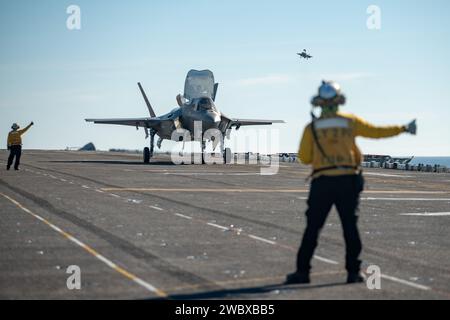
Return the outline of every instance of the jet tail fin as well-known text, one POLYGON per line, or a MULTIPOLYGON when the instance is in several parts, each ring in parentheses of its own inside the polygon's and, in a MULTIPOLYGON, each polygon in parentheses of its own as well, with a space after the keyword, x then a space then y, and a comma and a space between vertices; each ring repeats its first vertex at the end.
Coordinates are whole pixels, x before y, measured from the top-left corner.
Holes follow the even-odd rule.
POLYGON ((138 85, 142 95, 144 99, 148 109, 151 117, 156 117, 156 115, 145 93, 145 92, 142 87, 139 81, 138 84, 138 85))
POLYGON ((215 83, 214 86, 213 96, 212 97, 213 101, 215 101, 218 88, 219 84, 220 83, 215 83))

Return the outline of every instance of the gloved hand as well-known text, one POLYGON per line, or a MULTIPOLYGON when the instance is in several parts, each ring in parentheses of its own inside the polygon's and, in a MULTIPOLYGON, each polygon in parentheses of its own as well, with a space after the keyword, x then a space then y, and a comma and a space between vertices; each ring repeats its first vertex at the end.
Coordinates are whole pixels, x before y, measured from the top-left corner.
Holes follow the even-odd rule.
POLYGON ((33 121, 29 124, 34 125, 34 122, 33 121))
POLYGON ((416 120, 415 118, 414 120, 405 126, 405 131, 411 134, 416 135, 417 131, 417 127, 416 120))

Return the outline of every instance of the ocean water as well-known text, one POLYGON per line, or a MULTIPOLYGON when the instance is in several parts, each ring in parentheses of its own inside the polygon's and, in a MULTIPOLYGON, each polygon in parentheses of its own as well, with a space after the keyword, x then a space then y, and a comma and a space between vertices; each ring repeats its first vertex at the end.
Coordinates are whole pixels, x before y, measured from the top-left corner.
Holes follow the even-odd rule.
POLYGON ((416 165, 421 163, 427 165, 438 165, 445 166, 450 168, 450 157, 414 157, 410 164, 416 165))

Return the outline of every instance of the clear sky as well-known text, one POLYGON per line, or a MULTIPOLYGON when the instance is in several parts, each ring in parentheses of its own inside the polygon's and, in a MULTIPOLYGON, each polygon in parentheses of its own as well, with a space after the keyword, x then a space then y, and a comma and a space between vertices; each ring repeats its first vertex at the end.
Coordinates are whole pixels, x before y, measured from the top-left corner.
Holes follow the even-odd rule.
POLYGON ((348 100, 345 110, 359 115, 376 124, 403 124, 418 117, 418 137, 404 136, 378 141, 359 139, 358 143, 364 152, 397 155, 450 156, 450 40, 450 2, 446 0, 422 1, 381 0, 315 1, 244 1, 240 0, 218 1, 172 1, 28 0, 0 0, 0 132, 5 140, 11 124, 16 121, 23 126, 32 120, 37 124, 24 138, 24 148, 60 149, 81 146, 91 141, 100 149, 117 148, 142 149, 147 143, 142 132, 130 127, 95 125, 83 122, 86 117, 145 117, 148 113, 135 83, 141 81, 157 113, 166 113, 176 106, 175 95, 182 92, 186 73, 190 69, 211 69, 220 85, 216 102, 220 110, 230 117, 284 119, 288 124, 275 126, 280 132, 282 151, 295 152, 304 126, 309 120, 310 100, 322 78, 340 81, 348 100), (67 6, 77 4, 81 10, 81 30, 69 30, 66 26, 67 6), (365 24, 369 16, 366 11, 371 3, 381 8, 381 30, 369 30, 365 24), (305 48, 315 57, 308 61, 301 61, 295 54, 305 48))

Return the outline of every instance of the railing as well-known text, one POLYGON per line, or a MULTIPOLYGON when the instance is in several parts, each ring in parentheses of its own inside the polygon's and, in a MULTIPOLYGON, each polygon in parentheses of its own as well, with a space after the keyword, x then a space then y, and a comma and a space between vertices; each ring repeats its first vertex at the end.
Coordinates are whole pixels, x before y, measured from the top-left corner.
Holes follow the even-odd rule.
POLYGON ((450 173, 450 169, 445 166, 440 165, 436 165, 414 164, 416 165, 393 162, 384 162, 382 163, 373 161, 371 162, 362 162, 362 167, 369 168, 377 168, 392 169, 410 171, 430 172, 439 173, 450 173))

